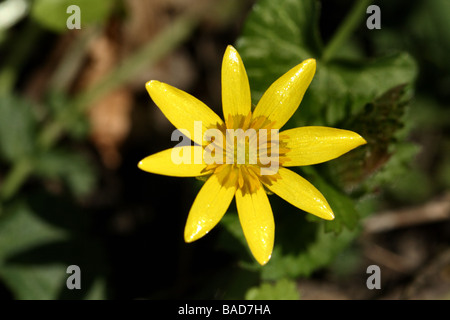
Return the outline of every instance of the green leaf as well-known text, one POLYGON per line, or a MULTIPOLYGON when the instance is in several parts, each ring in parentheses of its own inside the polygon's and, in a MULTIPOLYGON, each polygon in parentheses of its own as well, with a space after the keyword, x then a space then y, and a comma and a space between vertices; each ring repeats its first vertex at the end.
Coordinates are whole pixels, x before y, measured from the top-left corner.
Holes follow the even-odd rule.
POLYGON ((355 208, 354 200, 334 187, 323 178, 311 167, 304 167, 302 171, 308 174, 307 178, 324 195, 331 207, 335 215, 335 219, 330 221, 325 221, 309 214, 307 218, 313 221, 317 221, 323 223, 325 232, 329 232, 340 233, 344 227, 352 231, 358 224, 360 217, 355 208))
POLYGON ((60 265, 34 266, 27 266, 11 264, 7 264, 7 259, 18 253, 38 246, 67 238, 68 234, 62 229, 51 225, 34 214, 25 203, 19 202, 6 209, 0 220, 0 276, 14 293, 16 299, 51 299, 56 297, 63 277, 65 273, 65 269, 60 265))
POLYGON ((34 149, 34 139, 36 132, 36 119, 33 113, 33 105, 27 101, 17 97, 7 95, 3 96, 0 96, 0 156, 3 157, 10 162, 16 161, 25 157, 30 156, 34 149))
POLYGON ((105 274, 104 257, 101 246, 85 232, 86 225, 83 221, 83 214, 67 201, 49 196, 42 193, 30 195, 27 201, 19 200, 10 204, 5 208, 0 220, 0 278, 12 292, 16 299, 42 300, 63 298, 72 299, 101 299, 105 297, 105 282, 102 276, 105 274), (73 264, 80 266, 82 274, 81 279, 82 290, 69 290, 65 284, 68 277, 67 267, 73 264))
POLYGON ((67 8, 72 5, 77 5, 80 9, 81 13, 80 16, 82 28, 90 24, 103 22, 108 16, 113 6, 115 1, 107 0, 98 0, 94 1, 84 0, 34 0, 31 12, 32 17, 43 26, 55 32, 62 32, 67 31, 67 19, 74 13, 67 13, 67 8))
POLYGON ((405 53, 400 53, 370 61, 337 61, 327 65, 318 62, 317 72, 298 111, 293 116, 296 125, 322 125, 335 126, 344 123, 350 118, 362 112, 365 106, 377 99, 387 92, 401 86, 413 84, 417 75, 417 65, 410 55, 405 53))
MULTIPOLYGON (((382 168, 368 180, 365 182, 369 189, 374 189, 381 186, 385 187, 387 186, 391 187, 396 184, 396 179, 403 179, 404 176, 409 174, 411 167, 411 161, 414 157, 419 152, 420 148, 418 145, 410 142, 403 142, 391 146, 389 151, 393 154, 382 168)), ((426 187, 426 185, 422 185, 421 187, 426 187)))
POLYGON ((90 290, 86 293, 85 300, 104 300, 106 297, 106 280, 100 277, 96 278, 98 279, 95 279, 90 290))
POLYGON ((15 299, 24 300, 52 300, 57 298, 62 283, 64 283, 67 278, 66 270, 63 265, 53 264, 55 265, 31 266, 25 265, 8 265, 0 267, 0 275, 8 286, 14 293, 15 299))
POLYGON ((246 300, 299 300, 300 297, 296 282, 292 280, 286 279, 280 279, 274 283, 266 282, 262 283, 259 287, 253 287, 248 290, 245 297, 246 300))
POLYGON ((73 102, 73 98, 62 92, 59 91, 55 91, 50 93, 47 97, 46 102, 54 118, 54 120, 62 125, 65 131, 72 137, 77 140, 85 139, 89 132, 89 121, 85 114, 77 111, 71 104, 73 102))
POLYGON ((257 2, 247 20, 242 34, 237 43, 237 47, 244 60, 251 86, 253 98, 256 102, 274 80, 305 59, 319 56, 321 49, 321 41, 318 34, 318 18, 320 6, 316 0, 282 0, 278 1, 262 0, 257 2))
MULTIPOLYGON (((283 212, 279 212, 274 209, 274 213, 276 220, 275 235, 275 244, 272 256, 270 260, 266 265, 261 267, 252 257, 241 228, 237 214, 233 214, 227 213, 220 222, 233 237, 231 238, 221 237, 220 246, 230 252, 234 252, 241 260, 240 265, 245 269, 252 271, 259 271, 263 280, 277 280, 285 278, 296 278, 300 276, 310 276, 312 272, 325 267, 344 249, 355 239, 359 232, 358 227, 352 230, 344 229, 338 234, 325 231, 325 223, 315 223, 306 221, 305 215, 298 209, 291 213, 283 212)), ((271 201, 275 206, 277 201, 271 201)))
POLYGON ((61 228, 56 227, 34 214, 32 210, 23 202, 18 202, 5 208, 0 220, 0 263, 15 253, 40 245, 59 240, 66 239, 67 235, 65 231, 61 228))
POLYGON ((308 277, 315 271, 321 268, 328 266, 340 252, 346 248, 356 237, 358 233, 357 229, 352 231, 345 229, 337 235, 331 232, 325 232, 323 224, 319 224, 315 232, 315 238, 313 242, 308 243, 304 249, 299 252, 283 252, 282 244, 276 243, 271 260, 265 266, 261 268, 261 275, 264 280, 275 280, 283 278, 296 278, 301 276, 308 277))
MULTIPOLYGON (((417 149, 410 143, 404 142, 412 126, 412 120, 406 111, 412 96, 411 90, 405 85, 400 85, 389 90, 366 105, 364 109, 342 124, 343 128, 357 132, 366 139, 367 144, 356 149, 324 165, 328 171, 328 176, 333 178, 335 183, 348 190, 353 190, 362 185, 364 181, 378 172, 390 161, 392 169, 386 168, 382 171, 390 171, 388 180, 396 177, 394 171, 402 172, 401 167, 409 162, 417 149), (401 150, 408 145, 412 147, 403 155, 401 150)), ((371 181, 372 188, 377 187, 376 183, 380 183, 386 179, 381 176, 371 181)))
POLYGON ((83 154, 81 154, 59 149, 60 150, 51 150, 38 156, 36 159, 35 166, 36 174, 44 178, 51 179, 60 179, 66 184, 74 195, 79 196, 83 196, 89 193, 95 187, 96 179, 96 174, 91 164, 83 154))
MULTIPOLYGON (((371 102, 393 88, 403 85, 412 84, 415 80, 418 71, 417 66, 413 58, 408 53, 398 53, 371 61, 364 63, 353 64, 344 62, 329 66, 333 71, 340 75, 346 84, 347 92, 351 102, 351 114, 358 112, 367 104, 371 102)), ((333 120, 332 123, 336 123, 346 118, 333 120)))
POLYGON ((242 34, 236 43, 247 69, 254 102, 258 100, 271 83, 291 68, 307 58, 317 58, 317 69, 316 74, 303 99, 302 105, 292 118, 291 125, 335 125, 361 110, 364 106, 391 88, 404 84, 409 84, 413 82, 417 73, 417 68, 413 59, 407 53, 401 53, 377 59, 355 59, 356 54, 347 54, 347 58, 339 60, 334 59, 331 63, 324 63, 321 59, 322 47, 318 25, 320 7, 316 1, 310 0, 285 0, 277 1, 263 0, 258 2, 247 20, 242 34))
MULTIPOLYGON (((450 21, 448 17, 450 14, 450 2, 446 0, 435 0, 433 1, 423 1, 416 7, 414 12, 409 17, 409 21, 405 26, 412 35, 411 40, 420 52, 417 53, 423 55, 426 60, 433 63, 438 68, 450 70, 450 63, 448 57, 448 53, 450 49, 450 21)), ((400 33, 401 37, 405 37, 405 33, 400 33)))

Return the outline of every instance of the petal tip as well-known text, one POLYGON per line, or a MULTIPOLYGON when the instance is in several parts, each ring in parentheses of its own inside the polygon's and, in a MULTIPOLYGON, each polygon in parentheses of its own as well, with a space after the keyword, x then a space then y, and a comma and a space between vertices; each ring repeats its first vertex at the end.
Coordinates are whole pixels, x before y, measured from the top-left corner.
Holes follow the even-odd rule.
POLYGON ((360 141, 361 141, 360 145, 368 144, 367 143, 367 142, 361 135, 360 137, 360 141))
POLYGON ((147 82, 146 82, 145 86, 147 89, 152 87, 153 86, 158 83, 160 83, 159 81, 155 80, 151 80, 147 82))
POLYGON ((320 210, 320 213, 317 215, 321 218, 325 220, 330 220, 330 221, 335 219, 335 216, 331 208, 327 202, 324 204, 320 210))
POLYGON ((352 149, 367 144, 367 141, 361 136, 359 134, 355 133, 356 137, 354 138, 353 139, 353 145, 352 149))
POLYGON ((302 69, 308 69, 314 74, 316 70, 316 60, 313 58, 312 58, 305 60, 302 64, 302 69))
POLYGON ((184 239, 185 243, 190 243, 196 240, 194 238, 195 235, 185 227, 184 235, 184 239))
POLYGON ((267 264, 271 258, 271 253, 268 257, 258 258, 255 257, 255 258, 260 265, 263 266, 267 264))
POLYGON ((308 212, 319 217, 319 218, 330 221, 335 219, 335 216, 332 210, 326 201, 324 198, 324 200, 321 204, 321 205, 310 211, 306 211, 308 212))
POLYGON ((140 170, 152 173, 151 166, 151 165, 148 160, 150 156, 149 156, 139 161, 139 162, 137 166, 140 170))
POLYGON ((335 216, 333 212, 331 211, 329 211, 326 216, 325 214, 323 217, 325 220, 329 220, 330 221, 335 219, 335 216))
POLYGON ((229 51, 238 51, 233 47, 235 46, 229 45, 227 45, 226 52, 229 51))
POLYGON ((223 60, 223 64, 229 64, 234 65, 235 63, 239 63, 241 59, 238 52, 232 45, 228 45, 225 51, 223 60))
POLYGON ((160 88, 163 83, 159 81, 155 80, 149 80, 145 85, 145 87, 147 91, 150 95, 160 88))
POLYGON ((191 243, 197 240, 207 234, 209 232, 205 232, 204 234, 197 232, 195 232, 188 230, 186 227, 184 235, 184 239, 185 243, 191 243))

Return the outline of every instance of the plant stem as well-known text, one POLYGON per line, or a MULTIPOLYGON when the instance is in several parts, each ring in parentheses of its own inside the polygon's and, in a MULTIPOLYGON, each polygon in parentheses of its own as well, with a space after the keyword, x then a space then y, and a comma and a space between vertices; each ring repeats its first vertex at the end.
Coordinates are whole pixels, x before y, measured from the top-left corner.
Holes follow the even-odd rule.
POLYGON ((15 164, 4 180, 0 192, 0 200, 5 201, 11 198, 25 181, 33 169, 32 163, 29 159, 23 159, 15 164))
POLYGON ((28 21, 21 31, 18 37, 20 40, 14 41, 9 49, 9 54, 2 60, 3 68, 0 73, 0 93, 8 93, 12 92, 21 68, 22 68, 27 57, 33 52, 32 49, 35 44, 39 39, 42 33, 41 28, 32 21, 28 21))
POLYGON ((66 50, 63 56, 49 82, 49 87, 53 91, 67 92, 71 83, 72 83, 83 63, 85 58, 89 43, 94 39, 99 36, 100 28, 91 26, 80 30, 72 30, 72 35, 76 37, 74 40, 66 50))
MULTIPOLYGON (((186 14, 177 19, 154 38, 151 42, 144 46, 134 54, 126 59, 95 85, 75 98, 72 104, 68 105, 68 113, 75 113, 77 114, 85 112, 90 105, 107 93, 124 84, 135 75, 157 62, 183 41, 189 37, 197 23, 198 19, 191 14, 186 14)), ((46 127, 39 138, 39 145, 45 150, 51 147, 57 140, 64 131, 64 126, 59 122, 53 122, 46 127)))
POLYGON ((107 75, 99 83, 77 97, 74 103, 75 108, 80 112, 84 112, 89 106, 103 95, 117 88, 125 83, 134 76, 138 74, 143 69, 147 68, 161 59, 182 42, 188 38, 197 24, 197 20, 187 13, 176 20, 156 36, 152 41, 145 45, 137 52, 125 60, 107 75))
POLYGON ((349 37, 360 24, 365 17, 365 15, 367 8, 371 2, 371 0, 356 0, 351 10, 343 22, 333 36, 326 47, 322 55, 322 61, 326 63, 330 61, 334 57, 336 53, 342 46, 346 42, 349 37))

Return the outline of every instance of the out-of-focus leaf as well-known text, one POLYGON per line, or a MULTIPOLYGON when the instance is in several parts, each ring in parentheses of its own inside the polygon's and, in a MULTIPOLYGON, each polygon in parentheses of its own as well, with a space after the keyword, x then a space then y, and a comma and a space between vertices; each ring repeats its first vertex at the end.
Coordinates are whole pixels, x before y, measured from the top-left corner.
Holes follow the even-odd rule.
POLYGON ((5 282, 12 290, 16 299, 23 300, 51 300, 56 299, 61 288, 61 284, 65 283, 68 275, 65 272, 64 266, 56 264, 54 265, 30 266, 26 265, 15 265, 11 264, 0 267, 0 275, 5 282))
MULTIPOLYGON (((405 161, 403 172, 396 172, 396 174, 402 177, 397 180, 395 176, 391 178, 388 184, 386 180, 383 185, 390 198, 400 201, 405 204, 422 204, 428 199, 430 199, 434 190, 429 177, 427 174, 415 165, 405 161)), ((414 157, 417 150, 412 149, 410 152, 412 153, 412 157, 414 157)))
POLYGON ((299 300, 300 298, 299 292, 295 281, 286 279, 280 279, 274 283, 264 282, 258 287, 254 287, 249 289, 246 294, 245 299, 248 300, 299 300))
POLYGON ((86 157, 81 154, 76 153, 63 150, 51 150, 36 157, 35 169, 37 174, 44 178, 55 179, 60 179, 65 182, 74 195, 81 196, 88 194, 92 190, 95 185, 96 179, 96 174, 86 157))
POLYGON ((17 299, 52 299, 56 297, 65 273, 63 266, 57 264, 45 266, 22 266, 7 264, 6 260, 15 254, 43 244, 68 238, 68 234, 62 229, 53 226, 42 220, 31 211, 26 204, 19 202, 6 209, 0 220, 0 276, 5 283, 10 287, 17 299))
POLYGON ((94 1, 84 0, 35 0, 32 7, 31 12, 32 17, 36 20, 43 26, 53 31, 60 32, 67 31, 67 19, 74 13, 67 13, 67 8, 72 5, 76 5, 80 8, 81 24, 82 28, 92 23, 101 23, 106 19, 115 1, 109 0, 98 0, 94 1))
POLYGON ((0 261, 4 261, 8 257, 20 251, 26 250, 32 247, 51 242, 62 240, 67 238, 67 234, 64 229, 53 226, 33 213, 29 207, 24 202, 20 202, 3 209, 4 211, 0 219, 0 261))
POLYGON ((96 279, 92 285, 90 290, 87 294, 85 298, 85 300, 104 300, 106 297, 106 280, 100 277, 96 279))
POLYGON ((448 71, 450 68, 450 63, 448 57, 448 53, 450 49, 450 21, 448 18, 450 14, 450 2, 446 0, 435 0, 433 1, 421 1, 420 5, 416 7, 415 12, 410 15, 407 26, 413 35, 414 37, 411 41, 418 41, 421 52, 426 58, 434 63, 439 67, 445 67, 448 71))
POLYGON ((391 185, 389 186, 391 187, 396 184, 396 180, 404 177, 404 176, 409 174, 412 158, 413 160, 415 156, 419 151, 421 147, 413 143, 407 142, 399 143, 391 146, 390 151, 393 154, 382 168, 368 180, 364 183, 371 189, 381 186, 391 185))
POLYGON ((44 300, 49 299, 101 299, 105 297, 105 283, 102 277, 105 275, 104 258, 102 249, 97 242, 84 232, 80 224, 82 219, 80 212, 72 212, 74 208, 68 210, 68 203, 60 200, 55 200, 41 193, 30 196, 29 204, 24 201, 18 201, 7 206, 0 220, 0 278, 11 290, 15 298, 20 299, 44 300), (66 285, 66 281, 69 276, 66 269, 70 265, 78 265, 81 269, 81 280, 82 290, 69 290, 66 285), (75 223, 70 224, 65 221, 75 219, 75 214, 79 215, 75 223), (76 224, 74 230, 70 229, 71 224, 76 224))
POLYGON ((30 156, 34 149, 34 139, 36 132, 36 119, 33 113, 32 104, 22 99, 13 96, 0 96, 0 155, 11 162, 19 160, 20 158, 30 156))
POLYGON ((64 92, 57 92, 52 92, 48 95, 47 104, 52 113, 54 118, 58 122, 63 126, 65 131, 72 137, 78 140, 86 137, 89 132, 89 123, 88 119, 84 113, 80 113, 75 110, 71 104, 72 101, 70 97, 63 93, 64 92))

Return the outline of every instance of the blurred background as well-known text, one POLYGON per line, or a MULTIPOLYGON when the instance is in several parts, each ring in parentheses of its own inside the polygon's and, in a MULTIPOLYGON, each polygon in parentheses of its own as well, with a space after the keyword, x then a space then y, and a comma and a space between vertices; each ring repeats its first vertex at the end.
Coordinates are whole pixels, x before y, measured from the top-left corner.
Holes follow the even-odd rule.
POLYGON ((0 0, 0 299, 450 299, 450 77, 450 2, 446 0, 387 1, 237 0, 0 0), (228 44, 236 45, 248 70, 254 103, 276 78, 304 59, 313 57, 318 60, 318 71, 300 107, 287 126, 324 125, 352 129, 365 137, 369 144, 327 164, 302 168, 297 171, 311 181, 327 197, 337 217, 335 222, 318 221, 273 195, 269 196, 276 220, 276 243, 272 260, 264 267, 257 266, 247 248, 233 204, 219 225, 209 235, 191 244, 184 244, 183 233, 186 217, 202 182, 195 179, 158 176, 138 170, 137 163, 144 157, 175 145, 170 139, 173 127, 151 100, 143 85, 153 79, 166 82, 199 98, 221 116, 220 75, 222 57, 228 44), (81 270, 81 290, 68 290, 66 268, 77 264, 81 270), (367 6, 376 3, 381 11, 381 29, 367 29, 367 6), (366 285, 369 265, 381 267, 381 290, 369 290, 366 285), (81 10, 81 29, 68 30, 67 21, 75 13, 66 9, 75 3, 81 10))

